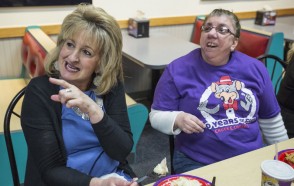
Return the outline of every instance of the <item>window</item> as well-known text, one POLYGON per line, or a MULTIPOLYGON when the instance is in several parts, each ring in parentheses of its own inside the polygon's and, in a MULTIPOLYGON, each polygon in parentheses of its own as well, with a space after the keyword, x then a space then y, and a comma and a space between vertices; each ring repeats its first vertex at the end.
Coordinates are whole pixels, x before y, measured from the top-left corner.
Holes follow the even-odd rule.
POLYGON ((92 0, 1 0, 0 3, 0 7, 17 7, 34 6, 57 6, 72 5, 76 5, 83 2, 92 4, 92 0))

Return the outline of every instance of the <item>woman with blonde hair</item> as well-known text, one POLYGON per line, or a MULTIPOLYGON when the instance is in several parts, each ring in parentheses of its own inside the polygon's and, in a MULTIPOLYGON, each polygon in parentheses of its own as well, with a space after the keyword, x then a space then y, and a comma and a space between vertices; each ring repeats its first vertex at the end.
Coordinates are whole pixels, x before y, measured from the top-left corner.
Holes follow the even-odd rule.
POLYGON ((84 4, 80 4, 75 10, 64 19, 58 39, 56 48, 48 54, 45 61, 47 74, 32 79, 27 87, 23 103, 21 123, 28 146, 28 157, 25 181, 25 185, 34 186, 50 185, 57 186, 103 186, 107 185, 122 186, 139 185, 131 180, 135 175, 128 164, 126 159, 132 148, 133 144, 126 103, 123 83, 122 60, 122 37, 120 28, 115 19, 100 8, 84 4))

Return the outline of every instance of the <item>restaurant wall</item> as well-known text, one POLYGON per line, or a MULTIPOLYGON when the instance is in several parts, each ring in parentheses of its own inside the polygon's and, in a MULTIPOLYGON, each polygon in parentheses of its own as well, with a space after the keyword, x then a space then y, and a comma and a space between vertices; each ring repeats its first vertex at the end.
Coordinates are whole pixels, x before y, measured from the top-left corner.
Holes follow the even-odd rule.
MULTIPOLYGON (((232 10, 235 12, 243 12, 254 11, 260 9, 265 5, 271 6, 275 9, 294 9, 294 0, 261 0, 257 1, 253 0, 214 0, 210 1, 194 0, 183 0, 179 1, 173 0, 163 0, 159 1, 155 0, 150 0, 146 1, 140 0, 126 0, 122 1, 112 0, 93 0, 93 4, 103 8, 111 14, 118 20, 126 20, 130 17, 134 17, 138 9, 145 12, 147 17, 152 18, 177 17, 192 16, 206 14, 215 8, 224 8, 232 10)), ((62 7, 40 7, 0 8, 0 34, 7 36, 12 31, 19 30, 10 28, 25 27, 31 25, 50 25, 61 24, 63 18, 75 8, 74 6, 64 6, 62 7), (9 27, 8 31, 4 30, 9 27)), ((0 55, 2 59, 0 63, 0 79, 7 78, 11 78, 20 77, 22 70, 22 60, 20 55, 23 30, 21 30, 21 34, 16 33, 12 33, 13 37, 4 37, 0 38, 0 55)), ((184 40, 190 40, 193 27, 192 23, 190 24, 183 24, 168 26, 163 26, 151 27, 149 32, 157 31, 164 32, 184 40)), ((57 35, 51 35, 54 40, 57 35)))
MULTIPOLYGON (((188 0, 147 0, 149 1, 141 0, 126 0, 122 1, 112 0, 93 0, 93 4, 103 8, 118 20, 126 20, 130 17, 136 16, 137 9, 143 11, 148 18, 167 17, 186 16, 206 14, 215 8, 225 8, 237 12, 242 12, 259 10, 266 5, 271 7, 274 9, 283 9, 294 8, 294 0, 220 0, 216 1, 188 0)), ((74 6, 65 6, 61 7, 30 7, 8 8, 0 8, 0 27, 12 27, 34 25, 43 25, 60 24, 65 16, 75 8, 74 6)))

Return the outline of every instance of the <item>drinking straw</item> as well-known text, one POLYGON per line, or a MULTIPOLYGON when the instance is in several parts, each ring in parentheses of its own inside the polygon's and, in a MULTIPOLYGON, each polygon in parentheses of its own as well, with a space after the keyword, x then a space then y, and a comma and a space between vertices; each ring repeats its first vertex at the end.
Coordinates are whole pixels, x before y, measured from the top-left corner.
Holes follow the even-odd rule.
POLYGON ((275 144, 275 152, 276 154, 275 159, 278 160, 278 150, 277 141, 275 144))
POLYGON ((215 186, 216 178, 214 175, 211 186, 215 186))

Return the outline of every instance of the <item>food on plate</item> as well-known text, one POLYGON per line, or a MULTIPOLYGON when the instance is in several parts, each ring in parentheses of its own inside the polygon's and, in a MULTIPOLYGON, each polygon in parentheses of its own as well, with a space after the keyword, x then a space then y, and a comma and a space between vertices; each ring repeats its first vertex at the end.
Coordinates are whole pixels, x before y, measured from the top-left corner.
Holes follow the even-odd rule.
POLYGON ((289 162, 294 163, 294 153, 289 153, 291 154, 285 153, 285 159, 289 162))
POLYGON ((167 176, 163 178, 162 178, 155 183, 154 186, 209 186, 212 184, 206 180, 195 176, 182 174, 176 174, 178 175, 173 175, 167 176))
POLYGON ((153 172, 161 176, 165 176, 168 172, 168 166, 167 168, 166 158, 164 158, 153 170, 153 172))
POLYGON ((177 179, 172 181, 170 185, 171 186, 202 186, 202 184, 197 180, 192 180, 185 177, 180 177, 177 179))

